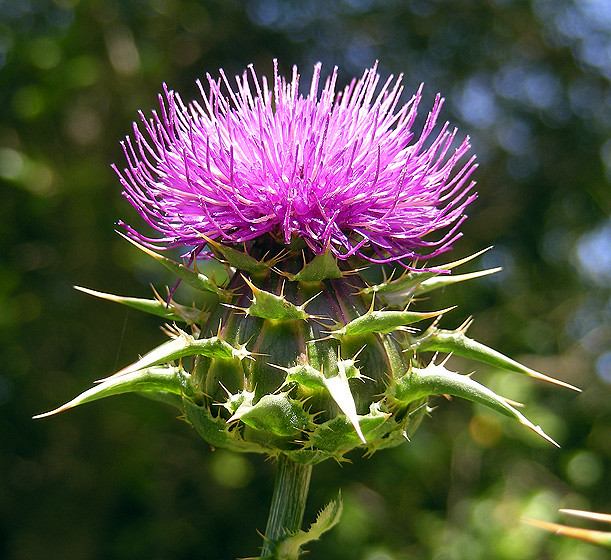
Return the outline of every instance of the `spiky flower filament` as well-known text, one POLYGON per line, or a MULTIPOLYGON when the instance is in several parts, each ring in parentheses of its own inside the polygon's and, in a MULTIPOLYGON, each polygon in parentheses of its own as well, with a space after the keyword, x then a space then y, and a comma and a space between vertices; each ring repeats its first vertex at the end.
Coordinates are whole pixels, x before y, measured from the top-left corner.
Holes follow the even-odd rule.
POLYGON ((143 131, 134 123, 134 140, 127 136, 124 148, 128 166, 122 173, 117 169, 127 198, 161 237, 149 238, 126 226, 130 236, 154 247, 204 247, 206 238, 231 243, 248 242, 268 234, 285 245, 300 237, 316 255, 328 250, 341 259, 357 256, 379 263, 444 253, 458 237, 466 206, 474 199, 470 177, 475 167, 473 157, 458 165, 470 148, 468 137, 453 148, 457 132, 444 124, 435 136, 433 132, 444 100, 438 95, 419 136, 413 130, 422 88, 399 108, 402 91, 401 79, 390 76, 378 90, 380 79, 376 65, 337 93, 337 67, 326 80, 320 94, 321 64, 315 66, 308 96, 299 95, 299 75, 295 67, 290 82, 279 76, 276 62, 271 88, 265 77, 260 81, 252 66, 232 86, 223 72, 218 82, 207 74, 207 89, 199 82, 202 99, 185 105, 179 95, 165 87, 160 111, 149 120, 142 114, 143 131), (437 231, 437 239, 429 239, 437 231))

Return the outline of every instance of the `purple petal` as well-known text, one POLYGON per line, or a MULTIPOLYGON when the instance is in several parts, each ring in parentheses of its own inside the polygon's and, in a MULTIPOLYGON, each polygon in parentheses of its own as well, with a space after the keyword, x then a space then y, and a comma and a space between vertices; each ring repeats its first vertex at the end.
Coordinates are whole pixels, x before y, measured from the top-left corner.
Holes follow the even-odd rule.
POLYGON ((297 68, 288 82, 278 74, 276 61, 271 88, 264 77, 260 82, 252 66, 232 85, 222 70, 218 82, 206 75, 207 86, 197 82, 203 99, 185 105, 179 95, 164 86, 160 113, 153 112, 151 120, 140 114, 142 126, 134 125, 133 141, 128 137, 123 145, 127 166, 122 172, 115 167, 127 199, 161 236, 153 240, 126 226, 127 234, 155 248, 204 247, 205 237, 238 244, 269 234, 287 243, 299 236, 315 254, 329 249, 339 258, 359 257, 375 262, 390 262, 434 256, 449 249, 458 236, 466 207, 476 198, 470 176, 476 167, 473 157, 457 166, 471 148, 467 137, 451 152, 458 131, 449 132, 447 122, 435 136, 433 132, 444 100, 438 95, 420 134, 412 130, 421 98, 422 86, 405 105, 398 107, 402 92, 401 79, 390 76, 381 87, 376 65, 336 93, 337 67, 325 81, 320 94, 321 64, 315 65, 308 96, 300 95, 297 68), (428 238, 438 230, 437 241, 428 238))

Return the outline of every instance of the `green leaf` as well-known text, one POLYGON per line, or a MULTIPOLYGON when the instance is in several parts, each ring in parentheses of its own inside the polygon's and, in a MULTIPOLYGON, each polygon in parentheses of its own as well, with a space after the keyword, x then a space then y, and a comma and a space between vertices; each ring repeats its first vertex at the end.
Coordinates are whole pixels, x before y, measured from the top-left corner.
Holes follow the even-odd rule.
POLYGON ((413 296, 417 296, 458 283, 496 273, 502 270, 501 267, 494 268, 471 273, 452 276, 445 275, 443 276, 437 276, 424 280, 414 289, 413 296))
POLYGON ((300 403, 283 394, 264 395, 255 405, 247 407, 238 417, 235 413, 231 420, 239 419, 252 428, 271 433, 280 437, 296 437, 300 432, 310 428, 312 421, 310 415, 305 411, 300 403))
POLYGON ((490 249, 490 247, 474 254, 459 260, 436 267, 437 271, 429 271, 413 270, 405 273, 395 280, 390 279, 380 284, 367 287, 360 292, 364 293, 394 294, 401 296, 412 296, 416 287, 429 279, 437 276, 443 272, 440 271, 449 271, 476 258, 490 249))
MULTIPOLYGON (((362 445, 362 441, 357 434, 353 426, 346 416, 339 415, 316 427, 310 435, 306 447, 332 453, 336 458, 352 448, 362 445)), ((366 439, 377 441, 384 434, 388 433, 390 426, 387 422, 391 414, 382 411, 379 403, 372 403, 368 414, 358 416, 359 425, 366 439)))
POLYGON ((199 290, 216 293, 219 297, 227 298, 231 297, 231 293, 221 288, 210 278, 203 274, 196 271, 192 270, 183 264, 174 261, 157 253, 138 243, 134 240, 120 233, 126 239, 140 250, 153 258, 188 284, 199 290))
POLYGON ((413 339, 408 349, 420 352, 427 351, 437 351, 456 354, 464 357, 473 359, 493 366, 520 373, 580 392, 579 388, 551 377, 547 376, 529 368, 493 349, 466 336, 465 332, 470 323, 468 322, 460 328, 455 331, 444 330, 435 328, 427 330, 421 337, 413 339))
POLYGON ((315 256, 310 262, 306 264, 301 271, 296 274, 283 273, 289 280, 310 283, 319 283, 326 279, 340 278, 344 275, 338 266, 336 258, 332 255, 330 251, 326 251, 325 253, 315 256))
POLYGON ((189 356, 199 355, 221 359, 242 359, 251 355, 244 347, 236 348, 216 336, 205 339, 197 339, 185 332, 175 327, 174 331, 175 337, 159 346, 148 353, 139 360, 108 378, 120 377, 138 370, 165 363, 189 356))
POLYGON ((399 278, 393 280, 389 280, 382 283, 364 288, 360 292, 364 294, 379 294, 388 295, 411 296, 415 287, 426 279, 436 276, 438 272, 422 271, 413 271, 402 274, 399 278))
POLYGON ((277 543, 276 548, 277 560, 295 560, 299 557, 302 547, 309 542, 320 539, 322 535, 333 527, 339 522, 343 508, 340 492, 337 498, 325 506, 319 513, 316 520, 307 531, 300 530, 295 534, 289 535, 277 543))
POLYGON ((439 365, 432 364, 424 368, 414 368, 394 385, 394 398, 399 402, 408 403, 430 395, 450 395, 460 397, 481 404, 516 420, 536 433, 559 448, 559 445, 542 430, 540 426, 536 426, 516 409, 505 399, 483 385, 475 381, 468 376, 459 374, 446 369, 443 364, 439 365))
POLYGON ((175 396, 193 396, 193 391, 190 381, 190 376, 182 368, 165 366, 167 367, 154 367, 141 370, 119 377, 112 377, 86 391, 62 406, 49 412, 37 415, 33 418, 40 418, 56 414, 82 404, 98 400, 110 396, 132 392, 141 392, 153 395, 158 399, 176 405, 175 396))
POLYGON ((253 275, 257 275, 267 271, 279 261, 283 257, 279 255, 267 261, 259 261, 246 253, 227 246, 206 237, 202 236, 210 246, 218 252, 227 262, 231 266, 239 270, 247 272, 253 275))
POLYGON ((228 394, 227 401, 222 405, 233 415, 228 421, 228 423, 240 418, 244 411, 251 410, 255 396, 255 392, 245 389, 235 394, 228 394))
MULTIPOLYGON (((525 522, 558 535, 573 538, 601 546, 607 548, 611 548, 611 531, 604 531, 587 529, 537 520, 538 519, 522 518, 525 522)), ((567 509, 561 509, 560 512, 566 514, 602 522, 611 523, 611 515, 587 511, 567 509)))
POLYGON ((258 288, 247 279, 243 278, 251 289, 253 294, 252 304, 244 311, 249 315, 270 320, 306 320, 311 317, 304 309, 307 302, 299 307, 285 299, 283 295, 277 295, 258 288))
POLYGON ((171 301, 169 307, 161 298, 155 299, 148 299, 120 296, 101 292, 82 287, 75 286, 75 289, 96 297, 125 305, 129 307, 173 321, 185 322, 189 324, 200 322, 206 317, 207 313, 197 309, 180 305, 175 302, 171 301))
POLYGON ((342 412, 348 419, 354 428, 360 440, 365 444, 367 443, 360 426, 354 399, 349 386, 348 377, 355 377, 355 369, 359 373, 352 360, 337 360, 337 373, 333 375, 326 375, 307 364, 295 366, 291 368, 279 368, 287 372, 285 383, 296 382, 305 387, 314 390, 326 389, 334 400, 342 412))
POLYGON ((270 453, 269 448, 264 447, 258 443, 245 441, 242 437, 239 429, 233 429, 228 425, 223 417, 213 415, 206 406, 200 406, 188 399, 183 399, 183 408, 186 419, 194 428, 201 437, 212 446, 226 448, 238 452, 270 453))
POLYGON ((287 372, 285 383, 295 382, 308 389, 317 390, 324 388, 324 377, 322 373, 308 364, 301 364, 288 368, 282 368, 279 366, 274 366, 287 372))
POLYGON ((405 311, 376 311, 372 310, 348 323, 341 328, 330 332, 330 335, 335 338, 340 338, 344 336, 355 336, 370 333, 376 333, 387 334, 406 326, 423 320, 439 316, 454 308, 448 308, 438 311, 424 313, 405 311))

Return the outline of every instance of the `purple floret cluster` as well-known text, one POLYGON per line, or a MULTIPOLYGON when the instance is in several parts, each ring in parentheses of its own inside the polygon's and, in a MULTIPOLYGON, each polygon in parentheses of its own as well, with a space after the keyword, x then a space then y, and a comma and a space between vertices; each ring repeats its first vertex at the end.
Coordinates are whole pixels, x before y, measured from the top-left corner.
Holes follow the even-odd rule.
POLYGON ((186 105, 178 94, 164 87, 160 112, 154 112, 149 120, 141 113, 141 129, 135 122, 133 138, 127 137, 123 145, 128 165, 122 172, 115 167, 127 198, 160 237, 150 238, 125 225, 130 236, 149 246, 165 248, 182 247, 197 252, 210 238, 225 243, 245 243, 268 234, 280 243, 288 244, 298 236, 316 255, 329 250, 341 260, 355 255, 377 263, 434 256, 448 249, 459 236, 467 205, 476 197, 470 177, 475 167, 474 156, 459 164, 470 148, 469 138, 456 142, 456 129, 450 131, 447 122, 433 135, 443 99, 438 95, 419 135, 413 131, 422 88, 405 104, 398 107, 402 92, 401 79, 391 76, 381 85, 376 66, 365 71, 359 80, 354 79, 343 90, 336 92, 337 67, 321 86, 321 63, 315 65, 308 96, 299 93, 299 74, 294 66, 290 82, 280 76, 275 62, 273 82, 258 78, 252 65, 231 85, 222 69, 218 81, 207 75, 207 86, 199 83, 202 99, 186 105))

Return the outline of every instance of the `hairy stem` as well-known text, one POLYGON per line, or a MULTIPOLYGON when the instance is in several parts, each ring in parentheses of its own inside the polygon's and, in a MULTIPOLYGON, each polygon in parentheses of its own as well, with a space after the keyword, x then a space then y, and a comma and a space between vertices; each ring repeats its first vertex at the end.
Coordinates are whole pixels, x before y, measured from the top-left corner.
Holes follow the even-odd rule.
POLYGON ((276 551, 276 543, 288 534, 296 533, 301 527, 309 488, 312 466, 299 464, 293 461, 281 453, 278 460, 278 467, 269 516, 265 533, 265 538, 261 558, 277 558, 276 551))

